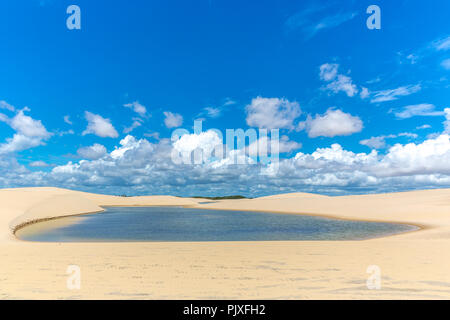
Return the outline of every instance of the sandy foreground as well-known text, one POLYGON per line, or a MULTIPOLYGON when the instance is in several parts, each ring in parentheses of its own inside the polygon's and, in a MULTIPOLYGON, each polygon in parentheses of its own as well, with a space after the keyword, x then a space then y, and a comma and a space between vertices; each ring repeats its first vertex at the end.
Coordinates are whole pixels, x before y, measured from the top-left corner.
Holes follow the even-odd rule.
POLYGON ((0 299, 353 299, 450 299, 450 189, 358 196, 331 197, 299 193, 278 195, 253 199, 220 201, 204 204, 204 200, 173 197, 169 196, 125 197, 105 196, 55 188, 0 189, 0 299), (406 223, 420 226, 422 230, 378 239, 359 241, 204 242, 122 243, 35 243, 16 240, 12 230, 25 223, 41 219, 101 211, 105 205, 135 206, 140 205, 172 205, 214 209, 251 210, 327 216, 344 219, 406 223), (81 290, 67 289, 68 265, 78 265, 81 271, 81 290), (366 283, 368 278, 367 267, 377 265, 381 272, 381 290, 368 290, 366 283))

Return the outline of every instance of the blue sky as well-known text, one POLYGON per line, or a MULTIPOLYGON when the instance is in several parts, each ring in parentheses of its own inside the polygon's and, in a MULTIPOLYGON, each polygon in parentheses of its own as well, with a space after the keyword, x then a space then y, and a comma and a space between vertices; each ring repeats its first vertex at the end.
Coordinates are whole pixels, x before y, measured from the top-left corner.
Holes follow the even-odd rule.
MULTIPOLYGON (((21 0, 2 2, 0 8, 0 187, 12 187, 48 185, 108 193, 198 195, 244 194, 252 196, 283 192, 302 191, 335 194, 377 192, 450 186, 450 108, 450 40, 449 1, 443 1, 250 1, 216 0, 180 1, 95 1, 21 0), (237 128, 278 128, 283 139, 280 169, 275 175, 261 175, 258 165, 219 167, 209 164, 178 167, 170 163, 171 133, 179 127, 191 130, 195 119, 203 119, 203 130, 237 128), (66 8, 73 3, 81 8, 81 30, 68 30, 66 8), (366 25, 368 5, 377 4, 381 10, 381 30, 369 30, 366 25)), ((187 143, 212 142, 193 135, 187 143)))

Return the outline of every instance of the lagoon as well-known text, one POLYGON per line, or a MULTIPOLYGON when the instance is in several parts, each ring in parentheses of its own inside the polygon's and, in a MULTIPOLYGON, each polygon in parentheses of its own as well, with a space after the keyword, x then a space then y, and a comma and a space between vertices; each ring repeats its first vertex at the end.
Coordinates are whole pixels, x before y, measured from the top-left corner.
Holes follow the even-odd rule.
POLYGON ((362 240, 390 235, 414 230, 418 227, 401 224, 341 220, 314 216, 290 214, 242 211, 210 210, 194 208, 172 207, 107 207, 105 212, 55 219, 30 225, 17 231, 16 236, 21 240, 45 242, 116 242, 139 241, 253 241, 321 240, 362 240))

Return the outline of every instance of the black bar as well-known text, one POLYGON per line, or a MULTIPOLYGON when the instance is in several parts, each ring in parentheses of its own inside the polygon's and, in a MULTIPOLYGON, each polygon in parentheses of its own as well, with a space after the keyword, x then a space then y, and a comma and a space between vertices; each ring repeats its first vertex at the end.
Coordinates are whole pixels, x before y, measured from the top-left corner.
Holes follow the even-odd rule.
MULTIPOLYGON (((431 310, 438 313, 440 307, 446 313, 450 305, 450 301, 419 301, 415 300, 401 301, 340 301, 336 300, 324 301, 315 300, 295 301, 263 300, 162 300, 116 301, 112 300, 104 301, 87 300, 77 301, 4 301, 0 302, 0 308, 4 310, 9 308, 15 312, 22 310, 33 310, 37 313, 44 312, 48 314, 51 310, 64 310, 72 317, 78 316, 82 319, 92 319, 92 316, 104 316, 108 314, 116 316, 121 315, 126 320, 131 320, 131 315, 140 315, 138 319, 273 319, 322 319, 324 315, 341 316, 348 318, 361 319, 378 317, 383 319, 397 315, 403 319, 408 315, 415 316, 431 310)), ((50 312, 54 315, 63 315, 59 312, 50 312)))

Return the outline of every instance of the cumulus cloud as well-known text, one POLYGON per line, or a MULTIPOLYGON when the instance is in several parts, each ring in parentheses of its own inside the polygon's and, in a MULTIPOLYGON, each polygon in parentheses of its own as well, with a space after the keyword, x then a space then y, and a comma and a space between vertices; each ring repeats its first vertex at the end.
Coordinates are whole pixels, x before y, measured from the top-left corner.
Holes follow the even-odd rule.
MULTIPOLYGON (((51 185, 95 191, 100 187, 103 192, 111 193, 158 194, 199 194, 212 195, 231 193, 240 193, 246 195, 257 195, 296 191, 319 192, 331 194, 391 191, 428 187, 439 187, 450 186, 450 136, 446 133, 419 143, 396 144, 388 149, 384 155, 372 149, 369 153, 356 153, 336 144, 307 153, 299 152, 292 157, 279 160, 277 164, 263 165, 250 160, 237 164, 229 159, 234 155, 246 156, 237 149, 223 160, 211 158, 208 162, 174 164, 171 153, 175 146, 168 139, 162 139, 156 143, 151 143, 145 139, 137 139, 131 136, 125 137, 115 149, 94 160, 82 160, 54 167, 50 172, 39 171, 31 172, 12 159, 3 158, 0 154, 0 182, 1 186, 51 185), (265 170, 263 175, 261 169, 265 170)), ((200 136, 189 135, 176 147, 187 152, 202 147, 209 149, 217 143, 221 143, 221 139, 211 132, 200 136)))
MULTIPOLYGON (((38 168, 31 171, 9 155, 0 152, 0 183, 2 187, 47 185, 96 191, 100 188, 106 193, 159 194, 198 194, 213 195, 231 193, 239 193, 252 196, 294 191, 317 192, 332 194, 404 190, 414 188, 450 186, 450 107, 445 110, 444 132, 419 143, 395 144, 383 153, 375 151, 357 153, 336 144, 307 153, 297 152, 301 144, 290 140, 288 136, 281 136, 279 144, 280 153, 296 152, 295 156, 281 157, 277 163, 261 163, 254 160, 252 156, 261 156, 261 150, 271 148, 269 140, 262 136, 253 144, 237 150, 227 150, 220 135, 212 130, 199 133, 185 134, 175 141, 161 139, 155 143, 128 135, 109 153, 100 143, 81 148, 77 151, 83 160, 53 167, 51 171, 37 169, 46 166, 45 162, 28 163, 28 167, 38 168), (174 163, 173 150, 190 155, 196 149, 212 156, 201 161, 174 163), (215 157, 215 151, 224 151, 224 157, 215 157)), ((309 135, 330 136, 362 130, 362 122, 359 118, 335 109, 330 109, 324 114, 309 118, 303 125, 309 135)), ((42 143, 51 136, 40 121, 30 118, 23 109, 15 114, 16 119, 0 114, 0 119, 16 131, 16 135, 22 135, 28 138, 35 138, 42 143)), ((401 137, 418 138, 412 132, 368 138, 365 145, 375 148, 387 148, 387 139, 401 137)))
POLYGON ((178 140, 174 141, 173 146, 174 150, 178 153, 180 157, 179 162, 190 163, 193 161, 196 163, 203 162, 210 162, 215 152, 221 152, 220 156, 222 157, 223 153, 223 139, 217 132, 212 130, 209 130, 204 132, 189 134, 185 134, 181 136, 178 140), (194 159, 190 160, 193 155, 194 159), (194 151, 198 151, 196 152, 193 154, 194 151))
POLYGON ((32 172, 23 165, 19 164, 17 160, 13 157, 9 155, 4 155, 0 154, 0 185, 2 188, 15 187, 36 186, 40 186, 45 185, 48 183, 46 179, 45 173, 40 171, 36 172, 32 172))
POLYGON ((400 119, 405 119, 410 118, 416 116, 443 116, 445 112, 441 111, 437 111, 435 110, 435 106, 432 104, 427 104, 423 104, 411 105, 403 107, 402 111, 398 112, 395 113, 395 116, 400 119))
MULTIPOLYGON (((40 120, 36 120, 24 114, 24 110, 21 110, 8 122, 10 126, 20 134, 29 137, 47 137, 50 135, 40 120)), ((30 110, 25 110, 28 111, 30 110)))
POLYGON ((43 145, 45 140, 48 140, 52 134, 48 132, 40 120, 36 120, 25 114, 24 111, 29 111, 28 107, 18 111, 14 117, 10 118, 3 114, 0 114, 0 121, 7 123, 10 127, 16 131, 12 138, 7 138, 5 143, 0 144, 0 154, 5 153, 11 153, 43 145))
POLYGON ((377 165, 373 170, 380 176, 392 176, 433 174, 444 175, 450 174, 450 166, 448 160, 450 156, 450 135, 444 134, 432 139, 427 140, 420 144, 410 143, 405 145, 397 144, 390 148, 389 151, 377 165))
POLYGON ((133 101, 135 102, 128 103, 123 105, 124 107, 132 109, 133 111, 137 113, 141 116, 145 116, 147 112, 147 110, 145 106, 141 104, 137 101, 133 101))
POLYGON ((96 135, 100 137, 107 137, 114 138, 118 137, 118 133, 111 123, 110 119, 104 118, 100 115, 94 114, 88 111, 85 111, 85 117, 88 122, 88 126, 82 133, 82 135, 91 134, 96 135))
POLYGON ((103 145, 96 143, 94 145, 80 148, 77 150, 77 154, 81 157, 87 159, 94 160, 98 159, 102 157, 106 154, 106 149, 103 145))
POLYGON ((410 143, 405 145, 397 144, 390 148, 386 154, 382 155, 373 150, 369 153, 355 153, 344 150, 339 144, 334 144, 329 148, 320 148, 311 154, 298 153, 295 157, 281 162, 279 171, 272 179, 279 179, 283 174, 291 176, 289 182, 295 181, 302 184, 310 184, 315 189, 334 187, 338 189, 355 190, 380 190, 380 191, 405 189, 406 184, 409 188, 415 188, 427 186, 448 186, 450 182, 450 164, 448 160, 450 153, 450 135, 441 135, 435 138, 427 140, 420 144, 410 143))
POLYGON ((346 136, 362 131, 363 123, 359 117, 349 114, 337 109, 337 110, 330 108, 322 115, 316 114, 315 118, 308 116, 307 120, 301 125, 306 131, 309 137, 313 138, 321 136, 325 137, 346 136))
POLYGON ((395 89, 391 89, 378 91, 374 92, 374 95, 371 101, 373 103, 377 103, 390 101, 397 100, 399 97, 406 96, 410 95, 417 92, 421 90, 421 84, 418 84, 414 85, 402 86, 395 89))
POLYGON ((163 112, 163 113, 165 117, 164 122, 167 128, 172 128, 179 127, 181 126, 183 122, 183 118, 182 115, 175 113, 171 113, 173 112, 165 111, 167 112, 163 112))
POLYGON ((253 99, 250 104, 245 107, 247 115, 246 120, 247 124, 251 127, 270 129, 294 129, 294 122, 301 114, 301 110, 299 104, 296 102, 291 102, 286 99, 257 97, 253 99))
POLYGON ((157 144, 153 144, 144 139, 139 140, 129 135, 120 141, 119 146, 109 153, 98 159, 94 160, 82 160, 76 163, 70 162, 65 165, 55 167, 46 177, 55 184, 63 184, 67 186, 71 186, 96 187, 100 186, 117 191, 120 187, 126 191, 133 187, 135 191, 144 186, 148 192, 160 192, 164 193, 164 185, 167 187, 173 185, 172 180, 177 178, 180 174, 172 163, 170 156, 170 147, 167 140, 162 141, 157 144), (173 167, 175 169, 173 172, 165 171, 173 167))

